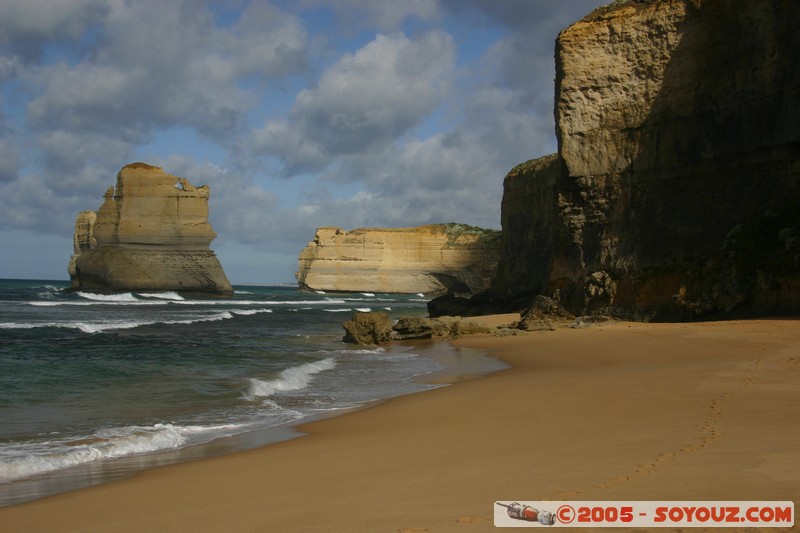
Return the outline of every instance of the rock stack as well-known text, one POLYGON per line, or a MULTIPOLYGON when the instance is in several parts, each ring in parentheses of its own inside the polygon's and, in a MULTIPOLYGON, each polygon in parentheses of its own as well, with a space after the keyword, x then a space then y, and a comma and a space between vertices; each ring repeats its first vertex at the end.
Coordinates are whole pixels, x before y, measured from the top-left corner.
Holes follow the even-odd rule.
POLYGON ((459 224, 434 224, 409 228, 373 228, 348 231, 333 227, 318 228, 314 238, 299 255, 299 271, 296 276, 300 287, 313 290, 394 293, 457 294, 467 296, 487 289, 496 271, 500 248, 500 232, 459 224))
POLYGON ((188 180, 164 172, 161 168, 142 163, 133 163, 122 168, 117 175, 116 187, 110 187, 104 196, 104 201, 98 212, 82 211, 77 217, 75 226, 74 249, 68 268, 73 289, 93 291, 196 291, 231 295, 232 288, 215 253, 209 247, 216 234, 208 222, 208 203, 210 192, 207 186, 195 187, 188 180))

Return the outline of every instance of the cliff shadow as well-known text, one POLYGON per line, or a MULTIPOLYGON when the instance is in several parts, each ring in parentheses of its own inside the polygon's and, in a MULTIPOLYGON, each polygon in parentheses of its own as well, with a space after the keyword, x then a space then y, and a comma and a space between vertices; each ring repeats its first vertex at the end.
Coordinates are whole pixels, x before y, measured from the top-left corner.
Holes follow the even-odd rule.
MULTIPOLYGON (((665 69, 662 86, 641 126, 623 132, 627 141, 639 149, 619 177, 620 187, 607 220, 612 221, 611 228, 592 228, 596 232, 610 230, 619 237, 616 254, 624 260, 610 267, 619 280, 615 305, 649 310, 656 319, 712 318, 800 312, 800 229, 800 69, 796 68, 800 50, 800 3, 783 0, 702 2, 702 8, 687 0, 686 18, 679 24, 680 38, 665 69)), ((604 263, 598 234, 589 239, 597 265, 604 263)))

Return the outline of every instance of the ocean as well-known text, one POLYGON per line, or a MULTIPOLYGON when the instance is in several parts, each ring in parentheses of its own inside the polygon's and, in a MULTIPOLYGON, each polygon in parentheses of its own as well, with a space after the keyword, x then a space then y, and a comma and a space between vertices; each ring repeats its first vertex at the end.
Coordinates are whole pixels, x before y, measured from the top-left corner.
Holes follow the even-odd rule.
MULTIPOLYGON (((442 386, 420 377, 443 371, 448 357, 407 344, 385 348, 364 348, 341 343, 343 321, 356 311, 386 310, 392 317, 427 314, 424 296, 362 293, 334 294, 303 292, 292 286, 236 286, 233 297, 224 298, 163 292, 132 292, 108 295, 66 291, 67 281, 0 280, 0 507, 123 477, 139 469, 242 450, 296 436, 292 425, 364 406, 371 402, 442 386)), ((473 354, 472 370, 494 371, 492 360, 473 354)))

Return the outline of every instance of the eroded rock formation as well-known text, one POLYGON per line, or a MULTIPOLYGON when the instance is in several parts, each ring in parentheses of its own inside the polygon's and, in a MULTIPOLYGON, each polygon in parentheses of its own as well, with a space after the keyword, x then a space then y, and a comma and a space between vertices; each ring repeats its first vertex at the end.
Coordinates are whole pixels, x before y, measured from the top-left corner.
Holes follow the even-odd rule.
POLYGON ((209 246, 216 235, 208 221, 208 201, 210 193, 207 186, 195 187, 185 179, 165 173, 161 168, 141 163, 133 163, 122 168, 117 176, 116 187, 109 187, 99 211, 81 211, 76 220, 73 255, 68 268, 73 288, 84 290, 157 290, 196 291, 229 294, 233 290, 216 256, 209 246))
POLYGON ((391 339, 392 329, 392 322, 388 314, 384 312, 371 311, 373 312, 360 312, 354 313, 351 319, 342 323, 346 333, 343 338, 343 342, 360 345, 379 345, 388 343, 391 339))
POLYGON ((298 271, 296 277, 300 286, 307 289, 339 291, 397 293, 420 293, 433 294, 446 292, 467 295, 487 289, 495 273, 499 254, 499 232, 457 224, 436 224, 412 228, 344 230, 330 227, 318 228, 315 237, 300 254, 298 271))
POLYGON ((800 313, 800 69, 796 68, 800 50, 800 2, 747 0, 734 3, 704 0, 661 0, 644 2, 620 1, 598 10, 563 31, 557 39, 555 113, 559 153, 517 166, 505 179, 502 212, 503 252, 493 290, 482 297, 494 311, 502 304, 519 308, 537 294, 554 296, 573 313, 608 312, 639 319, 668 320, 800 313))
POLYGON ((361 345, 379 345, 388 343, 393 340, 430 339, 434 337, 446 340, 455 339, 463 335, 498 333, 498 328, 492 328, 473 321, 459 317, 445 316, 431 319, 426 317, 400 317, 394 325, 386 312, 355 312, 351 319, 346 321, 342 325, 345 331, 343 342, 361 345))

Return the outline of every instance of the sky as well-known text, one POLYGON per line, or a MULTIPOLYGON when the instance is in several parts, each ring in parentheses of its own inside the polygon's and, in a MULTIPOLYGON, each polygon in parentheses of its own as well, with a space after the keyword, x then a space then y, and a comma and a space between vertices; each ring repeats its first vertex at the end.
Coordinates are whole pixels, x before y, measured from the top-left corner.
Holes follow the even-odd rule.
POLYGON ((559 32, 608 0, 0 0, 0 248, 0 278, 66 279, 76 213, 98 208, 121 166, 141 160, 211 189, 209 221, 219 236, 211 244, 232 283, 293 283, 299 254, 319 227, 407 227, 452 221, 499 230, 503 177, 515 165, 556 151, 554 117, 554 41, 559 32))

